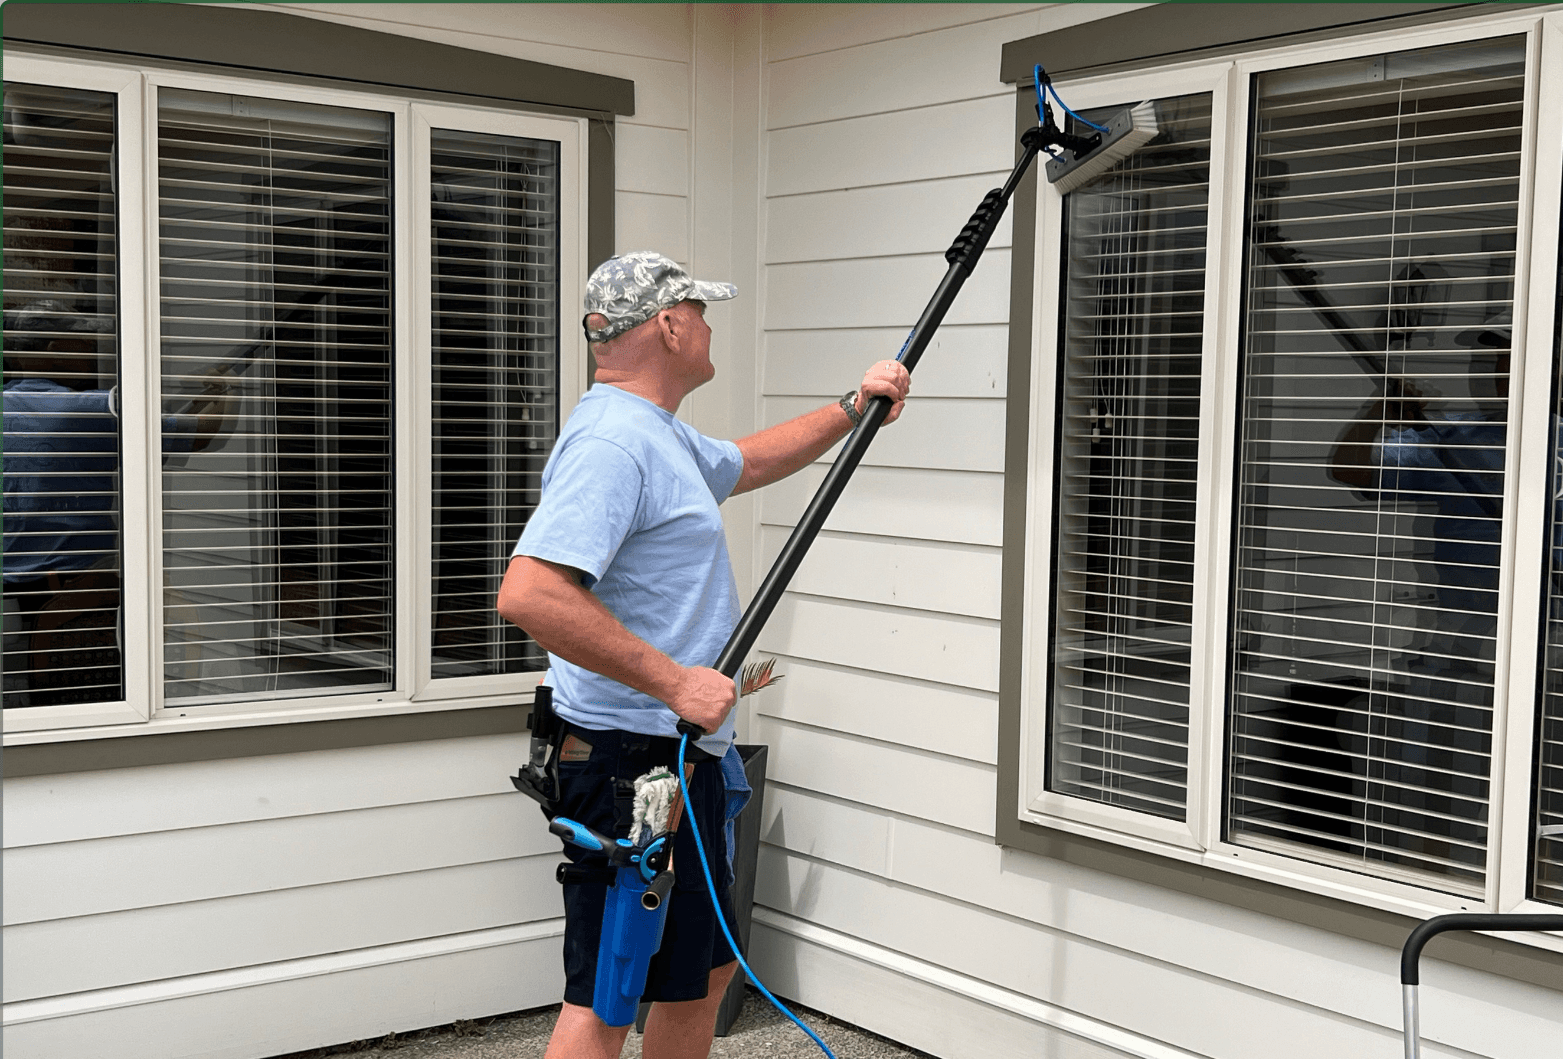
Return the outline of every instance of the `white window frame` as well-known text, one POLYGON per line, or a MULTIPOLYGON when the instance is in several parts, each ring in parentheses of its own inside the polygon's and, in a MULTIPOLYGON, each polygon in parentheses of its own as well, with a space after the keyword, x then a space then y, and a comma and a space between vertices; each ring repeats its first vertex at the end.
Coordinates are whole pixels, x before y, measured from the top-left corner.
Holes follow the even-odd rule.
POLYGON ((4 732, 36 731, 69 726, 93 726, 145 723, 152 713, 153 632, 147 621, 152 580, 134 580, 123 575, 150 553, 150 489, 145 462, 134 457, 149 448, 149 420, 145 403, 128 398, 147 391, 149 364, 144 352, 148 325, 145 301, 125 295, 145 282, 146 213, 138 206, 145 200, 143 79, 136 71, 108 66, 59 61, 51 58, 20 55, 6 57, 5 80, 112 93, 116 96, 116 221, 118 265, 120 427, 121 607, 124 616, 121 658, 124 699, 115 701, 42 707, 5 711, 4 732))
POLYGON ((218 75, 31 54, 7 48, 6 80, 116 92, 119 98, 117 134, 120 341, 122 517, 125 700, 4 711, 5 745, 505 705, 528 700, 542 673, 434 680, 429 679, 430 601, 432 597, 431 412, 430 195, 428 130, 437 127, 555 140, 561 143, 559 397, 562 417, 587 387, 585 335, 569 324, 569 310, 584 296, 588 127, 586 118, 538 115, 500 108, 425 103, 380 92, 284 83, 236 73, 218 75), (194 706, 164 703, 162 664, 162 554, 161 455, 150 428, 161 397, 160 350, 157 137, 157 95, 163 87, 248 95, 389 113, 393 121, 393 381, 396 615, 394 684, 390 690, 194 706))
MULTIPOLYGON (((557 140, 561 143, 559 189, 561 225, 558 272, 561 277, 558 364, 560 418, 585 392, 586 351, 584 334, 570 314, 572 306, 580 304, 584 292, 567 290, 563 277, 584 276, 586 175, 586 132, 584 123, 417 103, 413 109, 413 196, 419 207, 413 222, 417 245, 427 247, 431 241, 431 130, 440 129, 557 140), (565 230, 573 205, 578 222, 571 231, 565 230)), ((432 625, 426 621, 418 624, 413 697, 417 702, 480 695, 502 695, 523 687, 528 693, 542 681, 543 673, 432 678, 432 625)), ((419 438, 432 438, 432 262, 426 252, 415 260, 413 299, 417 316, 424 324, 417 330, 415 392, 420 395, 412 419, 413 433, 419 438)), ((417 614, 428 615, 433 611, 433 571, 432 450, 425 444, 417 452, 417 614)))
MULTIPOLYGON (((1047 750, 1053 550, 1055 449, 1062 245, 1062 195, 1038 179, 1027 489, 1032 501, 1026 524, 1020 770, 1016 811, 1021 821, 1417 918, 1449 911, 1558 911, 1551 905, 1527 900, 1537 652, 1540 641, 1540 600, 1516 597, 1516 586, 1541 584, 1546 527, 1549 424, 1560 210, 1557 188, 1563 185, 1563 12, 1531 12, 1470 18, 1419 28, 1364 33, 1325 42, 1257 49, 1231 61, 1176 63, 1141 74, 1058 79, 1059 90, 1075 110, 1212 90, 1212 140, 1198 478, 1186 824, 1051 792, 1043 769, 1047 750), (1525 33, 1527 66, 1515 283, 1514 386, 1510 399, 1509 468, 1504 504, 1489 852, 1484 895, 1467 897, 1227 842, 1223 839, 1228 647, 1238 386, 1250 97, 1254 75, 1269 70, 1525 33)), ((1526 934, 1528 942, 1563 952, 1563 937, 1526 934)))

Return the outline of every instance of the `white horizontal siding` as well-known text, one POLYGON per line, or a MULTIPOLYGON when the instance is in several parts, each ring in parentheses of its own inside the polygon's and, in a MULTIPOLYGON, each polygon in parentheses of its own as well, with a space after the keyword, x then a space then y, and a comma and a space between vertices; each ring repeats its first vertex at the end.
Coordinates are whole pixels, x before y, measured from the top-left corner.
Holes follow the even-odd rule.
MULTIPOLYGON (((903 38, 926 35, 932 38, 932 51, 925 54, 930 64, 938 61, 937 44, 949 31, 976 24, 994 22, 1019 13, 1032 12, 1033 28, 1025 28, 1025 23, 1000 25, 989 37, 1007 40, 1103 18, 1149 5, 1141 3, 1046 4, 1024 5, 1005 3, 906 3, 890 5, 856 3, 830 6, 830 18, 784 13, 769 22, 767 44, 772 61, 794 60, 821 52, 847 51, 876 57, 893 51, 903 38), (1004 36, 1013 30, 1014 37, 1004 36)), ((996 69, 996 57, 985 72, 991 75, 996 69)), ((888 70, 890 65, 880 60, 873 65, 888 70)), ((908 75, 897 80, 913 80, 908 75)))
POLYGON ((774 64, 771 81, 772 102, 767 121, 772 130, 883 113, 908 112, 944 106, 954 101, 1009 96, 1009 90, 996 79, 1001 39, 1019 39, 1038 32, 1041 21, 1038 6, 1018 7, 1008 16, 878 41, 865 48, 833 48, 774 64), (904 71, 901 76, 862 78, 865 64, 887 71, 904 71), (838 91, 839 85, 856 81, 860 90, 848 93, 838 91))
MULTIPOLYGON (((10 926, 5 931, 4 999, 6 1003, 218 971, 557 918, 563 909, 553 874, 560 857, 553 853, 538 857, 414 871, 321 885, 296 887, 215 899, 183 902, 10 926)), ((170 873, 190 869, 190 865, 170 864, 170 873)))
MULTIPOLYGON (((771 330, 913 326, 948 268, 941 252, 917 255, 775 265, 766 269, 766 327, 771 330)), ((986 253, 945 318, 950 324, 989 324, 1007 321, 1009 308, 1009 250, 1001 248, 986 253)), ((883 357, 864 357, 862 368, 883 357)))
MULTIPOLYGON (((891 537, 873 537, 826 533, 816 539, 790 587, 800 593, 972 617, 997 619, 1002 557, 998 549, 891 537)), ((784 527, 766 526, 761 529, 761 556, 766 563, 773 561, 790 534, 784 527)))
MULTIPOLYGON (((557 936, 562 906, 553 875, 559 848, 533 803, 513 791, 507 779, 524 755, 524 736, 493 736, 6 780, 4 988, 6 1055, 131 1055, 102 1040, 93 1048, 78 1043, 162 1019, 179 1018, 211 1034, 182 1054, 263 1056, 268 1029, 242 1039, 224 1030, 218 1013, 251 1010, 255 1023, 276 997, 317 986, 322 994, 355 989, 395 972, 423 982, 439 968, 491 964, 496 946, 511 951, 557 936)), ((304 1006, 272 1029, 293 1048, 331 1043, 556 1000, 560 974, 555 940, 545 966, 512 970, 502 983, 446 981, 413 1007, 397 1007, 403 989, 354 1001, 351 1016, 304 1006)))
POLYGON ((907 678, 899 673, 880 673, 781 655, 775 670, 786 678, 757 699, 753 709, 763 716, 928 751, 990 765, 996 760, 997 695, 907 678))
MULTIPOLYGON (((970 473, 870 466, 857 470, 824 527, 837 531, 998 546, 1002 543, 1002 475, 994 473, 970 473)), ((793 527, 820 485, 827 468, 816 464, 766 489, 761 495, 761 523, 793 527)))
POLYGON ((758 643, 762 650, 953 685, 960 688, 997 692, 999 624, 995 621, 944 615, 801 595, 789 595, 778 605, 758 643))
POLYGON ((4 921, 6 926, 339 882, 389 875, 558 853, 558 841, 537 825, 535 804, 513 792, 317 814, 13 848, 5 853, 4 921), (416 852, 408 849, 410 836, 416 836, 416 852))
POLYGON ((915 179, 924 180, 1008 171, 1014 160, 1014 146, 992 130, 1013 128, 1014 98, 1008 94, 919 109, 780 129, 769 134, 768 196, 777 196, 866 187, 915 179))
POLYGON ((812 1007, 832 1011, 845 1020, 934 1055, 970 1059, 1114 1059, 1198 1059, 1187 1053, 1141 1039, 1120 1029, 1046 1005, 1025 994, 1000 989, 981 979, 963 976, 922 960, 762 908, 753 922, 754 966, 762 978, 784 994, 812 1007))
POLYGON ((769 744, 768 780, 797 790, 822 794, 860 805, 934 821, 980 835, 992 835, 994 796, 994 767, 933 752, 914 750, 905 746, 874 742, 840 733, 759 717, 754 721, 755 740, 769 744))
POLYGON ((249 821, 278 819, 513 792, 505 777, 525 755, 524 735, 447 740, 163 766, 95 771, 64 776, 25 777, 5 780, 4 843, 7 848, 160 832, 249 821), (190 796, 174 797, 172 791, 190 792, 190 796))
MULTIPOLYGON (((764 391, 771 395, 812 395, 824 400, 857 387, 866 364, 895 357, 910 331, 910 322, 906 326, 770 332, 766 337, 764 391)), ((1001 399, 1005 396, 1008 327, 1003 323, 965 325, 947 322, 934 334, 911 382, 914 397, 981 397, 1001 399)))
POLYGON ((615 236, 616 246, 623 251, 654 248, 677 261, 687 261, 690 254, 690 230, 689 201, 687 196, 620 191, 616 197, 615 236))
MULTIPOLYGON (((769 203, 770 238, 765 252, 768 264, 831 259, 859 258, 944 251, 990 188, 1001 185, 1009 170, 1006 166, 1003 171, 948 179, 809 193, 777 198, 769 203), (907 224, 885 224, 865 230, 857 220, 864 215, 907 218, 907 224)), ((1012 234, 1011 217, 1007 210, 989 244, 993 247, 1009 247, 1012 234)))
POLYGON ((689 134, 687 129, 646 126, 627 122, 617 127, 615 140, 617 187, 622 192, 634 192, 670 196, 687 196, 689 192, 689 134))
POLYGON ((454 936, 216 974, 8 1006, 4 1042, 6 1059, 76 1059, 101 1056, 116 1059, 186 1059, 251 1059, 294 1052, 324 1044, 358 1040, 553 1003, 563 990, 563 977, 558 958, 562 920, 530 927, 454 936))

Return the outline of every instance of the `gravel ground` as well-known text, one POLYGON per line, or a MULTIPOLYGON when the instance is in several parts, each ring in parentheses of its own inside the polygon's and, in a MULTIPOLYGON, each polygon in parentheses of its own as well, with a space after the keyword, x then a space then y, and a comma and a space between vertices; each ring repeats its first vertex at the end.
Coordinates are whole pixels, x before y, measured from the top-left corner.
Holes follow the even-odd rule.
MULTIPOLYGON (((558 1005, 396 1035, 381 1040, 355 1042, 281 1056, 274 1059, 326 1059, 347 1054, 372 1059, 542 1059, 558 1009, 558 1005)), ((715 1038, 710 1054, 713 1059, 812 1059, 824 1056, 813 1042, 750 987, 742 1010, 727 1036, 715 1038)), ((928 1055, 814 1011, 789 1004, 793 1011, 820 1035, 839 1059, 936 1059, 928 1055)), ((620 1059, 641 1059, 640 1035, 632 1030, 620 1059)))

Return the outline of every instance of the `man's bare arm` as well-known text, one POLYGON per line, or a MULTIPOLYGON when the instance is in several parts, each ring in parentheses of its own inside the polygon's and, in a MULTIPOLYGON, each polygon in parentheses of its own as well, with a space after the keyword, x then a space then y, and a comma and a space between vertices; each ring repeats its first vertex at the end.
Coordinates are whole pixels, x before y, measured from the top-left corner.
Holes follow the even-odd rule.
POLYGON ((1343 431, 1330 455, 1330 474, 1338 481, 1361 490, 1372 490, 1378 488, 1378 469, 1375 462, 1374 446, 1380 434, 1390 426, 1425 421, 1426 416, 1420 392, 1411 381, 1402 381, 1398 399, 1379 398, 1370 403, 1359 416, 1343 431))
MULTIPOLYGON (((734 495, 765 486, 792 474, 816 460, 854 427, 851 421, 839 404, 831 404, 736 441, 744 460, 744 469, 733 491, 734 495)), ((866 410, 869 400, 875 396, 885 396, 894 403, 883 424, 893 423, 901 413, 909 387, 909 376, 905 368, 895 361, 882 361, 868 370, 860 387, 856 407, 860 414, 866 410)))
POLYGON ((525 631, 548 652, 651 696, 669 706, 676 714, 710 732, 717 730, 736 701, 734 681, 711 668, 683 666, 630 632, 593 594, 581 585, 579 570, 527 556, 512 558, 498 595, 497 608, 500 615, 525 631))

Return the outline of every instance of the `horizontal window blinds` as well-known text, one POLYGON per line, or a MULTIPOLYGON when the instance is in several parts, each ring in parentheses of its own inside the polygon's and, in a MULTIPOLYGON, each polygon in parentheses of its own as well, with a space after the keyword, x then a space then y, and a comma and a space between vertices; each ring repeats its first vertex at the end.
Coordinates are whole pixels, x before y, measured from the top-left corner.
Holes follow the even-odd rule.
POLYGON ((4 86, 4 653, 3 702, 6 709, 122 700, 120 462, 115 156, 116 96, 107 93, 6 82, 4 86))
MULTIPOLYGON (((1550 488, 1551 503, 1549 513, 1543 659, 1535 765, 1535 778, 1532 897, 1555 904, 1563 904, 1563 333, 1553 337, 1554 404, 1552 410, 1550 488)), ((1559 289, 1563 291, 1563 263, 1559 263, 1559 289)))
POLYGON ((547 668, 547 656, 520 629, 498 617, 494 602, 514 545, 538 499, 542 468, 557 432, 559 303, 559 147, 558 142, 436 129, 431 132, 433 332, 433 622, 431 672, 435 678, 515 673, 547 668))
POLYGON ((1157 136, 1144 148, 1065 200, 1066 277, 1057 479, 1058 514, 1048 787, 1056 792, 1174 819, 1184 818, 1186 802, 1195 511, 1212 99, 1206 94, 1156 101, 1157 136))
POLYGON ((393 678, 391 122, 387 114, 249 97, 162 89, 158 109, 163 431, 164 690, 167 698, 186 704, 388 688, 393 678))
POLYGON ((1509 340, 1522 137, 1523 39, 1507 38, 1263 74, 1255 82, 1244 340, 1226 826, 1230 840, 1458 892, 1479 893, 1486 868, 1501 499, 1504 486, 1509 340))

